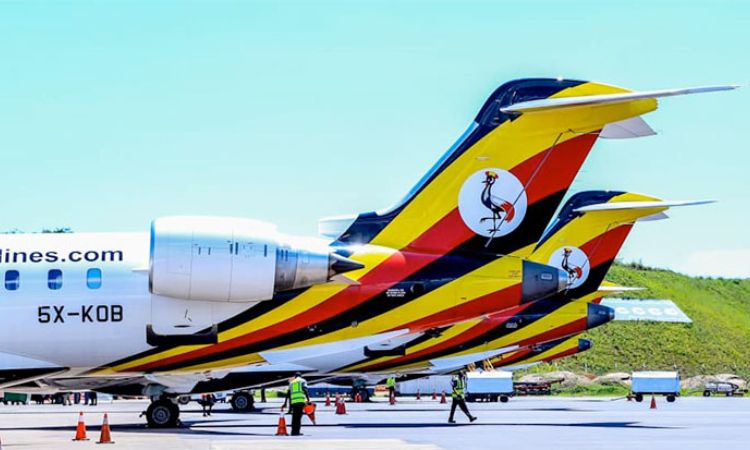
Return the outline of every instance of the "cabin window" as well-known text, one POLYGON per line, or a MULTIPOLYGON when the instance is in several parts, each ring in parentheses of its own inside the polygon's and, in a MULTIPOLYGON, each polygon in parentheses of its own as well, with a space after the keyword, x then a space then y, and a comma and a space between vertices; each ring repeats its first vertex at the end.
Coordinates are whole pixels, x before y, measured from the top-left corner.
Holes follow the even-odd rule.
POLYGON ((97 268, 91 268, 87 270, 87 287, 90 289, 99 289, 102 284, 102 273, 101 269, 97 268))
POLYGON ((61 269, 51 269, 48 273, 48 285, 49 289, 53 290, 57 290, 61 289, 63 280, 63 275, 61 269))
POLYGON ((5 288, 8 290, 13 291, 18 289, 20 284, 20 273, 16 270, 9 270, 5 272, 4 282, 5 280, 5 288))

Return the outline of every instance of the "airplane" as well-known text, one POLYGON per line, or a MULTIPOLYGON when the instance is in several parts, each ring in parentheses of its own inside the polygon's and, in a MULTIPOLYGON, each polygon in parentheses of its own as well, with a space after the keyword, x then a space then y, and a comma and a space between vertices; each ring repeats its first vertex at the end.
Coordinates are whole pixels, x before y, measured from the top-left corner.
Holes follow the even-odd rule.
POLYGON ((326 239, 297 237, 281 234, 274 225, 243 218, 205 217, 167 217, 154 220, 148 233, 11 234, 0 237, 0 265, 4 286, 0 293, 0 387, 47 390, 96 389, 106 392, 145 395, 155 398, 145 414, 151 426, 174 426, 180 413, 174 401, 178 395, 201 391, 206 382, 228 376, 239 367, 261 380, 277 380, 286 376, 293 365, 285 362, 304 352, 315 356, 356 342, 367 351, 367 345, 472 319, 543 299, 568 289, 569 272, 527 259, 598 137, 634 138, 654 134, 640 116, 656 109, 658 98, 733 89, 728 86, 637 92, 604 84, 572 80, 533 78, 507 82, 493 92, 467 130, 399 204, 387 210, 324 220, 319 225, 326 239))

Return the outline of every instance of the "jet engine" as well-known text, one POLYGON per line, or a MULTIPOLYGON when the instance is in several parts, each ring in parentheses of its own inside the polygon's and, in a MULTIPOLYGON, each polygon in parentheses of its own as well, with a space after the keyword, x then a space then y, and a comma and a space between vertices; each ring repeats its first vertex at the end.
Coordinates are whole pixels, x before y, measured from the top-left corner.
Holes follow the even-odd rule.
POLYGON ((213 217, 168 217, 155 220, 151 225, 150 289, 153 294, 182 299, 229 302, 252 302, 271 299, 275 293, 329 282, 334 275, 365 267, 359 263, 332 252, 330 248, 312 243, 299 244, 292 238, 278 233, 273 225, 248 219, 213 217))

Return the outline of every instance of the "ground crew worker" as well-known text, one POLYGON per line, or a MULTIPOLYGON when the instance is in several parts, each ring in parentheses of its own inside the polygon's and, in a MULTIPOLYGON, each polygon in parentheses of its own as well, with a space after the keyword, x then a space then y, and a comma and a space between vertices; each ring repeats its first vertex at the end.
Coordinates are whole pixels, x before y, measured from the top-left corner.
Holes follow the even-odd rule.
POLYGON ((204 418, 211 415, 213 406, 214 406, 216 398, 212 393, 208 394, 202 394, 201 399, 202 410, 204 418))
POLYGON ((452 401, 451 410, 449 418, 449 423, 456 423, 454 419, 455 410, 457 406, 464 412, 471 422, 475 421, 477 418, 469 413, 464 397, 465 393, 466 385, 465 373, 461 370, 457 375, 453 377, 451 381, 452 387, 452 401))
POLYGON ((300 431, 301 427, 301 423, 304 407, 310 400, 306 382, 301 376, 301 375, 298 371, 290 381, 288 392, 281 409, 285 409, 288 401, 291 406, 292 420, 292 430, 291 435, 294 436, 303 435, 300 431))
POLYGON ((389 394, 389 401, 392 401, 391 402, 395 400, 395 396, 396 380, 395 376, 392 375, 387 378, 386 384, 389 394))

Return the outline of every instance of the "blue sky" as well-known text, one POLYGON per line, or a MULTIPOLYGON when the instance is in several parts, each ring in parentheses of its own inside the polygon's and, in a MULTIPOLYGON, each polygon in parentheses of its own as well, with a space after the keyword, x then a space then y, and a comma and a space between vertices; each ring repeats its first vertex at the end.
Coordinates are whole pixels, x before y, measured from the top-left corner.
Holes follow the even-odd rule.
MULTIPOLYGON (((0 138, 4 192, 0 229, 38 230, 45 227, 68 226, 78 231, 144 231, 153 217, 175 214, 213 214, 251 217, 276 222, 285 233, 315 234, 318 217, 383 208, 398 200, 468 125, 488 94, 505 80, 529 76, 560 76, 606 82, 638 90, 729 83, 749 84, 750 2, 553 2, 147 2, 0 2, 0 138)), ((748 123, 750 116, 750 86, 738 91, 663 100, 658 111, 645 117, 660 135, 636 140, 598 142, 572 189, 627 189, 671 199, 717 199, 718 204, 674 211, 669 221, 640 224, 622 252, 624 258, 692 273, 750 277, 748 123)))

